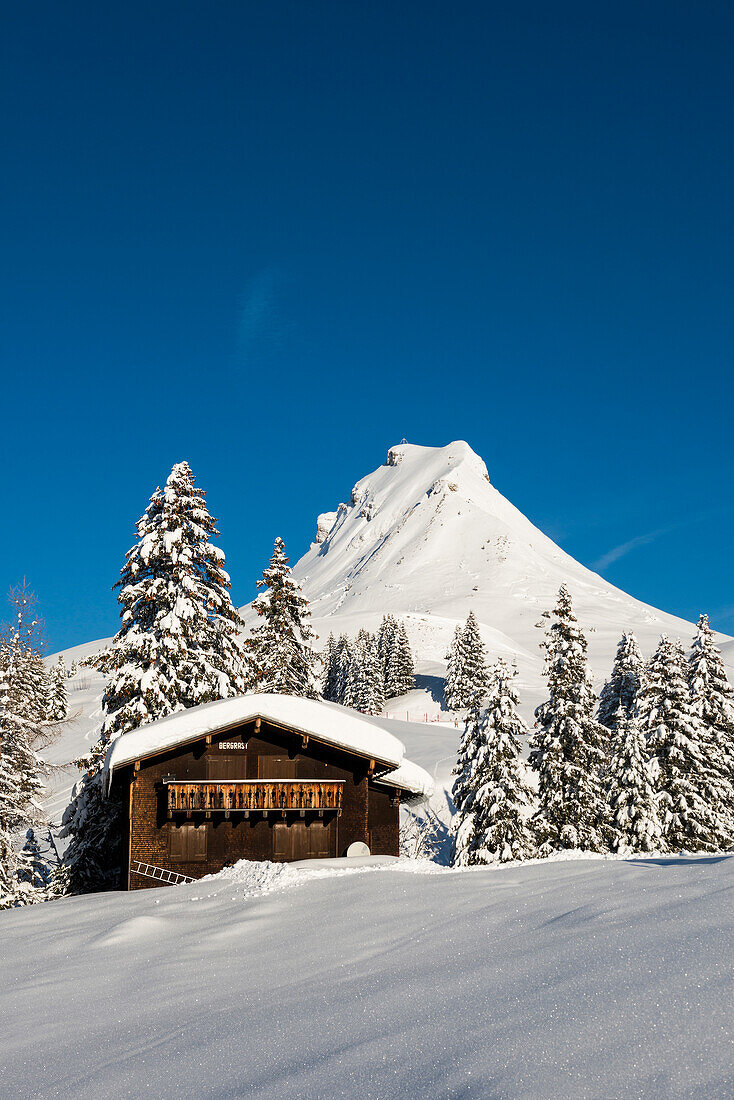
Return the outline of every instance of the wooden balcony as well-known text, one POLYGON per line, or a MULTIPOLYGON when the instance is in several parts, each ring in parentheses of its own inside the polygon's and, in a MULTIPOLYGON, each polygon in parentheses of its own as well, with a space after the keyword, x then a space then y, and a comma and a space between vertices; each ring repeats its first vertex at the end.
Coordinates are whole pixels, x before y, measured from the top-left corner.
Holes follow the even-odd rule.
POLYGON ((284 814, 290 811, 300 812, 302 816, 308 811, 317 811, 321 816, 325 810, 341 812, 343 781, 293 780, 254 780, 250 781, 166 781, 168 817, 184 812, 187 816, 202 813, 209 817, 212 813, 223 813, 227 818, 232 813, 243 813, 246 817, 251 812, 267 813, 273 811, 284 814))

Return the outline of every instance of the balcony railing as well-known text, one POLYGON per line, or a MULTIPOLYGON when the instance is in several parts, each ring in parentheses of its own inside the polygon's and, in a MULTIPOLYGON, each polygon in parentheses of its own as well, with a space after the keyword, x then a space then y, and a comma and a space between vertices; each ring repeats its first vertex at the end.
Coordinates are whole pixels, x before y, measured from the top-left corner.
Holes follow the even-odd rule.
POLYGON ((290 780, 221 781, 167 781, 166 785, 169 816, 179 812, 192 813, 232 812, 305 811, 341 811, 343 781, 290 780))

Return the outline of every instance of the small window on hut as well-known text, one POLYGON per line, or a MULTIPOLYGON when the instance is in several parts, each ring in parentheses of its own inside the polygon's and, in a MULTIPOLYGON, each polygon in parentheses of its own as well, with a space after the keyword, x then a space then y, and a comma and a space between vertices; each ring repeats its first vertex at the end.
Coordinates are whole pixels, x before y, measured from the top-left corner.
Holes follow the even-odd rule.
POLYGON ((169 856, 172 861, 189 862, 205 861, 207 857, 207 831, 206 824, 197 825, 192 823, 187 823, 180 825, 169 823, 169 856))

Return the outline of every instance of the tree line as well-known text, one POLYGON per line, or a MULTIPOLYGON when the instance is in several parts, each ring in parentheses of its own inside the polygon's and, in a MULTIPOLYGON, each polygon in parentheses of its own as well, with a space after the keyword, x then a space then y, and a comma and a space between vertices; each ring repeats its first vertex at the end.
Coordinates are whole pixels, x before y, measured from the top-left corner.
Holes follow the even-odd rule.
POLYGON ((361 628, 353 640, 343 633, 337 640, 332 633, 327 640, 324 657, 323 698, 374 716, 381 714, 385 701, 405 694, 415 687, 414 663, 405 624, 389 614, 384 616, 377 632, 373 634, 361 628))
POLYGON ((515 671, 502 660, 486 671, 481 650, 474 649, 474 666, 481 669, 461 740, 454 776, 453 862, 460 866, 529 858, 567 849, 622 853, 664 851, 715 851, 729 846, 734 838, 734 696, 706 614, 700 617, 690 653, 664 635, 650 661, 645 663, 633 634, 625 634, 620 641, 611 675, 596 701, 588 671, 586 639, 578 625, 567 588, 562 585, 543 644, 548 698, 535 710, 535 730, 530 734, 519 714, 515 671), (520 755, 523 739, 530 739, 530 776, 520 755))

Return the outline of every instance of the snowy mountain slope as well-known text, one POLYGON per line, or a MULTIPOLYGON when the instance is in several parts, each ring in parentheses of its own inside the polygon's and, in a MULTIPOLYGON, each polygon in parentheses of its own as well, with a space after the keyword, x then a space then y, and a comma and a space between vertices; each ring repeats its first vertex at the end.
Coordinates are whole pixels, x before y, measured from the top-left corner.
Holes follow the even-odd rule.
POLYGON ((293 569, 311 603, 315 621, 322 633, 376 622, 386 610, 406 618, 419 663, 442 662, 456 623, 474 609, 491 655, 515 656, 533 705, 538 701, 542 632, 536 628, 542 612, 552 607, 560 584, 569 585, 579 621, 589 633, 591 663, 598 685, 607 675, 621 632, 634 629, 644 652, 651 653, 662 631, 680 637, 687 644, 693 632, 692 625, 631 598, 570 557, 541 532, 492 486, 484 463, 465 442, 457 441, 439 449, 405 444, 390 449, 386 463, 354 486, 350 502, 319 518, 317 540, 293 569))
POLYGON ((262 863, 184 887, 72 898, 0 915, 1 1094, 19 1100, 105 1096, 304 1098, 527 1100, 645 1097, 649 1100, 722 1100, 734 1093, 730 962, 734 909, 726 900, 734 888, 734 856, 603 861, 598 859, 423 874, 390 869, 316 875, 310 868, 299 886, 290 867, 270 876, 262 863))

